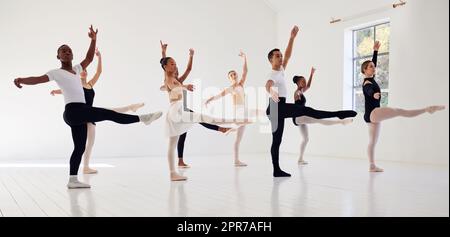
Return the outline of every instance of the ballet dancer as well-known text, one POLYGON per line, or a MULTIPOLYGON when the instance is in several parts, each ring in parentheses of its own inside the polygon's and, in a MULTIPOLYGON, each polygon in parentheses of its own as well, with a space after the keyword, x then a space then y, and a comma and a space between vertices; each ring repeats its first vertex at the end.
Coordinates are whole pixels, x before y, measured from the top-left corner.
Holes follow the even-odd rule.
POLYGON ((87 135, 87 123, 109 120, 121 124, 129 124, 141 122, 148 125, 162 116, 161 112, 154 113, 138 116, 118 113, 114 111, 101 108, 91 107, 86 104, 83 88, 80 78, 81 72, 87 68, 93 60, 95 52, 98 30, 94 30, 91 24, 88 35, 91 40, 89 49, 85 58, 79 65, 72 66, 73 56, 71 48, 67 45, 60 46, 57 51, 57 58, 61 63, 61 68, 49 71, 47 74, 37 77, 17 78, 13 82, 19 89, 24 85, 35 85, 55 81, 61 89, 63 94, 66 106, 63 116, 65 123, 71 127, 72 137, 74 144, 74 149, 70 159, 70 177, 67 186, 70 189, 83 188, 90 188, 90 185, 80 182, 77 177, 78 171, 86 145, 87 135))
MULTIPOLYGON (((195 89, 192 84, 184 85, 180 82, 177 76, 177 70, 178 70, 176 62, 172 57, 165 57, 160 62, 165 74, 164 86, 167 88, 170 102, 171 104, 166 116, 166 134, 169 138, 168 155, 168 159, 171 181, 183 181, 187 180, 187 177, 181 175, 176 172, 174 161, 175 157, 174 156, 175 147, 178 141, 180 135, 185 133, 196 123, 212 123, 217 125, 230 124, 244 125, 250 123, 246 120, 239 122, 232 120, 213 118, 209 116, 192 112, 183 108, 183 90, 192 91, 195 89)), ((194 57, 194 50, 190 48, 190 58, 194 57)))
MULTIPOLYGON (((93 107, 95 92, 93 88, 98 81, 102 72, 102 57, 100 52, 96 49, 95 55, 97 56, 98 62, 97 66, 97 70, 95 74, 91 80, 87 81, 88 72, 84 69, 80 74, 85 97, 86 105, 93 107)), ((94 174, 98 173, 98 171, 90 167, 90 160, 95 140, 96 130, 96 124, 93 122, 87 124, 88 128, 87 142, 86 147, 84 154, 84 158, 83 163, 84 163, 83 174, 94 174)), ((131 111, 135 112, 146 104, 141 103, 139 104, 134 104, 124 107, 110 109, 119 113, 125 113, 131 111)), ((52 90, 50 94, 53 96, 57 95, 62 94, 61 88, 57 90, 52 90)))
MULTIPOLYGON (((178 167, 183 169, 190 168, 191 168, 191 166, 185 163, 184 160, 184 149, 185 143, 187 136, 187 132, 180 136, 177 144, 178 162, 178 167)), ((179 76, 178 68, 175 74, 178 81, 182 84, 186 80, 190 73, 192 69, 193 63, 193 53, 192 56, 190 54, 188 65, 185 71, 181 77, 179 77, 179 76)), ((200 123, 200 125, 210 130, 215 131, 217 131, 226 134, 233 131, 233 129, 231 128, 220 127, 216 125, 205 123, 200 123)), ((162 52, 162 58, 166 58, 168 45, 160 41, 162 52)), ((160 91, 168 91, 166 86, 162 86, 160 91)), ((190 110, 188 111, 192 112, 194 111, 190 110)))
POLYGON ((363 91, 365 99, 365 110, 364 121, 368 124, 369 132, 369 143, 367 151, 370 163, 369 172, 384 172, 384 170, 376 165, 375 160, 375 147, 378 141, 381 126, 381 122, 392 118, 401 117, 412 118, 426 113, 433 114, 436 112, 444 110, 446 106, 431 106, 423 109, 413 110, 409 110, 385 107, 381 108, 380 104, 382 97, 381 89, 375 79, 377 63, 378 51, 382 44, 377 40, 374 45, 374 51, 372 60, 365 61, 361 67, 361 72, 365 78, 363 84, 363 91))
POLYGON ((279 149, 282 141, 285 119, 288 118, 295 118, 305 116, 311 117, 317 119, 331 118, 335 117, 342 119, 354 117, 358 114, 354 111, 340 111, 334 112, 320 111, 307 107, 303 107, 298 105, 286 103, 287 91, 285 75, 285 70, 292 55, 292 52, 295 40, 300 29, 296 26, 292 29, 289 42, 284 57, 279 49, 274 49, 269 52, 268 57, 272 67, 272 71, 269 75, 269 79, 266 83, 266 90, 270 97, 270 101, 266 113, 271 123, 272 129, 272 140, 271 153, 273 168, 273 177, 291 177, 291 175, 283 171, 282 170, 279 165, 279 149))
MULTIPOLYGON (((243 60, 243 70, 242 75, 240 81, 237 71, 233 70, 228 73, 228 78, 231 84, 230 86, 225 89, 219 94, 208 99, 205 104, 206 106, 213 101, 221 98, 227 96, 225 95, 231 94, 233 99, 233 107, 234 115, 235 119, 240 119, 245 118, 246 114, 245 97, 245 91, 244 87, 247 79, 248 69, 248 64, 247 57, 245 53, 241 51, 239 55, 243 60)), ((237 167, 244 167, 248 165, 239 159, 239 152, 240 144, 242 140, 245 130, 246 126, 240 126, 237 130, 236 138, 234 144, 234 165, 237 167)))
MULTIPOLYGON (((336 120, 316 119, 311 117, 303 116, 301 117, 293 118, 294 125, 298 126, 303 139, 300 146, 300 156, 298 162, 301 165, 306 165, 309 163, 304 160, 304 155, 306 147, 309 141, 309 135, 308 124, 319 124, 327 126, 337 125, 339 124, 346 125, 352 123, 353 119, 336 120)), ((313 67, 311 70, 310 76, 308 82, 307 82, 305 77, 301 76, 294 76, 293 81, 297 88, 294 95, 295 104, 302 107, 306 107, 306 98, 304 94, 311 88, 314 75, 317 70, 313 67)))

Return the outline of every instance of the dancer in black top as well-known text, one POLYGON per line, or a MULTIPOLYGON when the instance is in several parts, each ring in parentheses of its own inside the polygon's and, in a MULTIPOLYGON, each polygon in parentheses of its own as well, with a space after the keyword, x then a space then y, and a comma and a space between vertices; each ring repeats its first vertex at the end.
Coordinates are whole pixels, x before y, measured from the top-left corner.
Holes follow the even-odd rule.
MULTIPOLYGON (((298 162, 301 165, 306 165, 309 163, 304 160, 304 155, 306 147, 309 141, 309 137, 308 124, 319 124, 329 126, 336 125, 340 124, 345 125, 352 123, 353 119, 336 120, 322 119, 316 119, 311 117, 305 116, 294 118, 293 119, 294 124, 299 127, 303 139, 300 146, 300 156, 298 162)), ((307 102, 304 94, 311 88, 313 78, 316 71, 314 67, 311 69, 311 73, 308 82, 306 81, 305 77, 301 76, 294 76, 293 81, 297 86, 297 90, 295 91, 294 96, 295 104, 301 107, 305 107, 307 102)))
POLYGON ((445 106, 431 106, 423 109, 415 110, 406 110, 402 109, 385 107, 383 109, 380 105, 382 95, 381 90, 375 79, 378 52, 382 44, 378 40, 374 46, 374 52, 372 61, 367 61, 362 64, 361 71, 365 77, 363 85, 363 91, 365 99, 365 113, 364 118, 369 127, 369 138, 368 153, 370 164, 369 172, 383 172, 384 170, 376 166, 375 161, 375 147, 377 143, 380 131, 381 123, 383 121, 397 117, 405 117, 410 118, 418 116, 425 113, 433 114, 438 111, 444 110, 445 106))
POLYGON ((279 148, 281 144, 284 127, 285 118, 294 118, 304 116, 320 119, 337 117, 337 118, 342 119, 354 117, 358 114, 354 111, 339 111, 335 112, 319 111, 308 107, 304 107, 293 104, 286 103, 287 91, 284 71, 292 54, 292 51, 295 39, 300 29, 296 26, 292 29, 290 40, 285 54, 285 58, 283 60, 283 55, 279 49, 274 49, 270 51, 268 58, 272 66, 272 71, 266 84, 266 89, 270 96, 270 103, 267 109, 267 114, 271 123, 273 140, 271 150, 272 160, 274 171, 273 173, 274 177, 290 177, 291 175, 281 170, 279 163, 279 148))

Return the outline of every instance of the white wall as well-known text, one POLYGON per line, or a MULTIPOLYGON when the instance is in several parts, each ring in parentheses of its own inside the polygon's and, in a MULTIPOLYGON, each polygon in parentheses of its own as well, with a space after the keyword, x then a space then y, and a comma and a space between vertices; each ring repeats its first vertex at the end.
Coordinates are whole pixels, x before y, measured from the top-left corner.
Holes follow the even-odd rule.
MULTIPOLYGON (((168 110, 168 96, 158 90, 163 81, 163 74, 159 64, 160 54, 159 39, 169 42, 169 54, 177 60, 180 70, 184 70, 188 57, 188 50, 191 46, 196 49, 194 69, 190 78, 203 80, 203 86, 215 86, 222 87, 227 85, 226 73, 231 69, 241 69, 241 60, 237 56, 241 48, 247 51, 250 62, 249 86, 259 85, 266 72, 256 69, 268 67, 265 58, 267 49, 276 45, 275 13, 260 0, 240 0, 194 0, 186 1, 176 0, 156 1, 132 0, 127 2, 116 0, 87 1, 47 0, 40 1, 14 0, 0 0, 0 7, 0 108, 0 158, 14 159, 29 158, 37 159, 59 157, 67 158, 73 148, 69 128, 61 119, 64 106, 62 97, 56 98, 50 96, 49 91, 57 86, 53 83, 32 87, 26 87, 21 90, 16 89, 12 84, 13 78, 40 75, 60 66, 56 58, 56 49, 65 42, 73 48, 76 63, 81 61, 89 45, 88 26, 92 24, 99 28, 98 45, 104 56, 104 72, 96 88, 97 95, 95 105, 104 107, 119 106, 143 101, 148 105, 142 111, 168 110)), ((139 124, 125 127, 109 123, 99 123, 97 130, 97 141, 94 152, 96 157, 166 155, 166 141, 164 134, 164 119, 147 128, 139 124)), ((186 154, 230 154, 234 136, 226 137, 212 133, 199 127, 191 131, 187 141, 186 154)), ((243 143, 243 152, 266 152, 271 136, 258 136, 258 127, 249 128, 243 143)), ((95 62, 88 71, 93 75, 96 66, 95 62)))
MULTIPOLYGON (((317 1, 284 1, 277 6, 282 10, 278 13, 278 38, 279 47, 286 47, 290 29, 295 24, 300 25, 301 31, 288 72, 289 78, 294 74, 308 75, 310 66, 316 66, 318 70, 312 90, 307 93, 308 105, 316 108, 333 110, 343 108, 343 96, 344 76, 344 32, 351 27, 386 18, 390 19, 392 27, 390 65, 390 107, 416 108, 434 104, 443 104, 448 106, 449 84, 449 18, 449 3, 445 0, 410 0, 405 7, 337 24, 329 25, 330 17, 345 17, 392 4, 390 0, 377 1, 361 0, 351 0, 333 1, 319 0, 317 1)), ((416 162, 448 165, 449 159, 448 111, 432 116, 427 115, 414 119, 398 119, 384 122, 377 150, 377 160, 383 160, 416 162)), ((361 114, 353 125, 346 127, 332 127, 310 126, 311 140, 306 152, 311 155, 339 156, 367 159, 365 154, 368 137, 367 127, 361 114)), ((300 138, 298 130, 289 124, 286 130, 282 151, 298 154, 300 138)), ((292 83, 290 88, 293 93, 295 88, 292 83)))

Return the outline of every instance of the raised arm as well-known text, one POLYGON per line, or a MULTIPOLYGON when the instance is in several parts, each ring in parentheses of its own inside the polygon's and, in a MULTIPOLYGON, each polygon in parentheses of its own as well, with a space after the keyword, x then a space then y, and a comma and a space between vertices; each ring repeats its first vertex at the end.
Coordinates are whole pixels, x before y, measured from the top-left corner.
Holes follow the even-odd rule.
POLYGON ((294 26, 294 27, 291 32, 291 36, 287 47, 285 53, 283 63, 283 68, 286 68, 292 55, 293 48, 295 39, 296 38, 299 31, 299 30, 298 26, 294 26))
POLYGON ((313 67, 312 66, 310 76, 308 81, 307 84, 306 88, 304 89, 304 93, 305 92, 311 88, 312 83, 316 69, 313 67))
POLYGON ((181 83, 183 83, 187 78, 192 70, 193 66, 193 58, 195 53, 194 49, 190 49, 189 52, 189 58, 188 65, 185 71, 182 76, 178 78, 178 81, 181 83))
POLYGON ((375 65, 376 68, 377 66, 377 64, 378 52, 381 46, 381 45, 380 41, 376 41, 374 45, 374 51, 372 61, 375 65))
POLYGON ((239 56, 243 58, 244 62, 243 71, 241 79, 239 83, 242 86, 244 86, 245 83, 247 78, 248 70, 247 56, 246 55, 242 50, 239 55, 239 56))
POLYGON ((86 58, 80 63, 83 69, 84 70, 88 69, 87 68, 93 60, 95 54, 97 34, 98 33, 98 29, 95 30, 97 31, 94 31, 92 25, 91 25, 89 29, 90 33, 89 31, 88 35, 91 40, 90 46, 87 53, 86 58))
POLYGON ((36 77, 21 78, 17 78, 14 80, 14 84, 19 88, 22 88, 22 84, 25 85, 35 85, 44 83, 49 82, 49 77, 46 75, 42 75, 44 76, 36 77))
POLYGON ((95 53, 98 59, 97 71, 96 72, 92 79, 87 83, 92 87, 96 84, 99 79, 100 76, 102 72, 102 57, 100 51, 99 52, 97 48, 95 53))
POLYGON ((166 58, 167 55, 166 55, 168 44, 164 44, 161 39, 160 41, 162 53, 162 58, 166 58))
POLYGON ((224 89, 222 92, 215 96, 210 97, 206 102, 205 104, 207 105, 212 102, 219 99, 224 97, 228 94, 230 94, 232 90, 230 89, 232 88, 226 88, 228 89, 224 89))

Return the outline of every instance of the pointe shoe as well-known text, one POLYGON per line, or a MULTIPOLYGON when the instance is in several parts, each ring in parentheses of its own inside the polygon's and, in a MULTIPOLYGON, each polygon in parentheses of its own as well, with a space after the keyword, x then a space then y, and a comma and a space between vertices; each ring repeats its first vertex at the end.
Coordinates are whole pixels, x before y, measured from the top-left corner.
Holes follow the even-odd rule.
POLYGON ((299 165, 308 165, 309 163, 307 161, 300 159, 298 162, 299 165))
POLYGON ((369 170, 369 172, 374 173, 379 173, 384 172, 384 169, 380 168, 376 166, 371 166, 369 170))
POLYGON ((433 114, 439 111, 445 110, 447 108, 444 106, 431 106, 427 108, 427 112, 430 114, 433 114))
POLYGON ((191 166, 186 164, 179 164, 178 167, 182 169, 187 169, 191 168, 191 166))
POLYGON ((83 173, 86 174, 96 174, 99 172, 97 170, 89 168, 85 168, 84 170, 83 168, 83 173))
POLYGON ((234 165, 236 166, 234 167, 246 167, 249 166, 245 163, 240 161, 236 161, 234 165))
POLYGON ((140 116, 140 117, 141 123, 142 121, 145 125, 149 125, 153 122, 157 120, 162 117, 163 113, 161 112, 155 112, 157 113, 152 113, 140 116))
POLYGON ((70 189, 86 189, 91 188, 91 186, 87 184, 79 182, 80 181, 73 181, 75 182, 70 182, 67 184, 67 188, 70 189))
POLYGON ((348 125, 352 123, 353 123, 354 120, 352 119, 346 119, 342 121, 342 125, 348 125))
POLYGON ((174 172, 175 173, 171 173, 170 176, 171 181, 175 182, 180 181, 186 181, 187 179, 187 177, 179 175, 178 173, 174 172))

